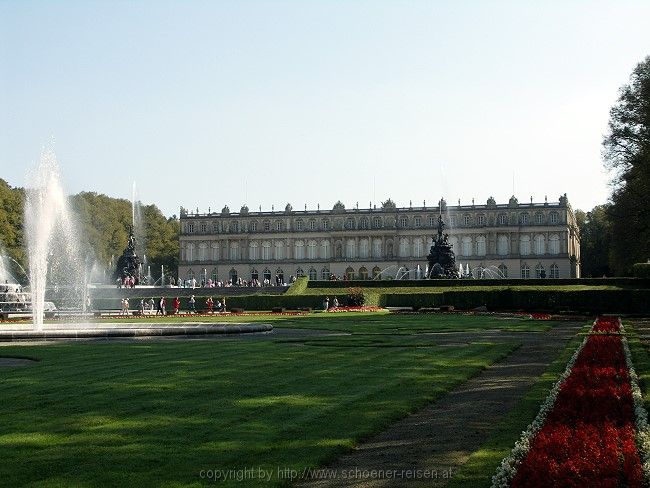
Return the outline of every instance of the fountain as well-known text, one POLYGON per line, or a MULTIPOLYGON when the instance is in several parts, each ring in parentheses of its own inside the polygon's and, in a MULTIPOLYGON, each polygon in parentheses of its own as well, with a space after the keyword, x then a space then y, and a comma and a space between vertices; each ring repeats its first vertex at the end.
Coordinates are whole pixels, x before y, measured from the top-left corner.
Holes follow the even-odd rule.
POLYGON ((67 198, 62 188, 57 160, 52 151, 43 151, 38 166, 28 176, 28 184, 26 189, 24 219, 29 265, 29 277, 34 331, 42 331, 43 325, 45 294, 48 276, 56 275, 58 284, 72 286, 81 282, 79 278, 81 266, 79 265, 76 241, 76 234, 67 202, 67 198))
MULTIPOLYGON (((128 323, 120 324, 101 321, 96 323, 57 321, 44 327, 44 315, 50 302, 46 302, 46 293, 54 295, 60 306, 63 302, 66 307, 63 316, 86 319, 88 313, 102 317, 102 311, 86 309, 89 287, 94 275, 100 275, 100 268, 94 265, 90 257, 82 259, 78 251, 79 234, 76 230, 68 204, 68 199, 63 190, 56 158, 52 151, 44 151, 35 170, 29 173, 25 194, 24 226, 29 268, 29 293, 24 293, 21 285, 14 283, 0 285, 0 302, 10 302, 11 309, 1 311, 3 319, 12 315, 23 317, 28 314, 32 316, 32 325, 18 321, 3 325, 0 329, 0 341, 11 341, 53 339, 72 339, 156 336, 180 336, 216 334, 236 334, 272 331, 273 327, 269 324, 219 324, 142 322, 136 325, 128 323)), ((135 249, 136 238, 132 227, 127 247, 117 266, 119 271, 138 272, 142 271, 135 249)), ((0 275, 8 281, 11 277, 4 260, 0 260, 0 275)), ((164 281, 164 267, 161 274, 164 281)))

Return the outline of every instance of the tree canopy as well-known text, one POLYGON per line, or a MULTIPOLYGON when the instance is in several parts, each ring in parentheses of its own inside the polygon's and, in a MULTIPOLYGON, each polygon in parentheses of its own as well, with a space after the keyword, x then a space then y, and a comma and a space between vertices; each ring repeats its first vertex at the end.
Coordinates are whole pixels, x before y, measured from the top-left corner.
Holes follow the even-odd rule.
POLYGON ((611 223, 612 240, 611 245, 611 264, 617 273, 627 273, 635 262, 644 262, 650 258, 650 221, 647 216, 650 212, 650 55, 633 70, 629 83, 621 88, 618 100, 610 111, 609 130, 603 141, 603 155, 606 166, 612 173, 612 186, 611 205, 607 210, 611 223))
MULTIPOLYGON (((130 201, 91 192, 82 192, 70 197, 69 202, 75 214, 78 230, 80 252, 107 267, 113 255, 116 260, 127 245, 129 230, 132 223, 132 205, 130 201)), ((166 218, 155 205, 143 205, 141 209, 144 239, 144 248, 138 250, 138 254, 146 254, 148 262, 151 266, 153 277, 159 277, 161 264, 165 266, 166 272, 177 273, 179 248, 178 238, 179 223, 176 217, 166 218)), ((24 190, 20 188, 13 188, 0 178, 0 250, 18 262, 26 269, 28 264, 24 246, 23 221, 24 190)), ((14 276, 21 278, 22 274, 12 262, 8 263, 14 276)))

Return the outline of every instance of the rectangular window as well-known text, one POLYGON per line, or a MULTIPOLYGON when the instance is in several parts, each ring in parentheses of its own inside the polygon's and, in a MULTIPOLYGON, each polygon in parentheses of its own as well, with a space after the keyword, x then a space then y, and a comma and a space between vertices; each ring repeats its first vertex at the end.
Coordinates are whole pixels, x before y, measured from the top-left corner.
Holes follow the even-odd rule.
POLYGON ((328 230, 329 228, 329 221, 327 220, 323 220, 323 230, 328 230))
POLYGON ((303 229, 303 225, 302 221, 296 221, 296 230, 298 231, 302 231, 303 229))
POLYGON ((187 227, 188 233, 193 233, 194 231, 194 225, 193 223, 189 223, 187 227))
POLYGON ((264 231, 270 231, 271 226, 270 222, 264 222, 264 231))
POLYGON ((414 220, 414 226, 417 228, 421 227, 421 217, 415 217, 414 220))
POLYGON ((256 232, 257 230, 257 224, 256 222, 252 222, 250 225, 250 231, 252 232, 256 232))
POLYGON ((201 233, 206 233, 207 231, 207 224, 203 223, 201 223, 200 226, 201 233))
POLYGON ((316 226, 316 222, 313 220, 312 219, 309 223, 309 229, 313 231, 314 229, 315 231, 316 226))

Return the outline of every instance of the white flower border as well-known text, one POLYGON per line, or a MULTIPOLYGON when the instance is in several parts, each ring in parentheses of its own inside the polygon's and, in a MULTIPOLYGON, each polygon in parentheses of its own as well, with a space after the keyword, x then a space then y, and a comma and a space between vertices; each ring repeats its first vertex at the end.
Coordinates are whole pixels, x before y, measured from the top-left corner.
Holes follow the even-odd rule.
MULTIPOLYGON (((626 337, 622 335, 622 340, 623 348, 630 379, 635 415, 636 439, 637 448, 639 451, 646 485, 650 485, 650 425, 648 422, 648 414, 644 406, 642 393, 638 383, 638 377, 634 368, 628 343, 626 337)), ((623 326, 619 317, 620 331, 624 332, 623 326)))
MULTIPOLYGON (((572 372, 573 367, 589 336, 587 335, 572 356, 568 362, 565 370, 554 385, 546 399, 542 405, 539 412, 533 421, 522 434, 520 438, 515 444, 509 456, 503 459, 496 473, 492 478, 491 488, 506 488, 510 487, 512 481, 522 460, 524 459, 530 449, 530 444, 532 440, 543 426, 547 416, 554 406, 557 396, 562 385, 572 372)), ((592 329, 596 322, 595 320, 592 329)))

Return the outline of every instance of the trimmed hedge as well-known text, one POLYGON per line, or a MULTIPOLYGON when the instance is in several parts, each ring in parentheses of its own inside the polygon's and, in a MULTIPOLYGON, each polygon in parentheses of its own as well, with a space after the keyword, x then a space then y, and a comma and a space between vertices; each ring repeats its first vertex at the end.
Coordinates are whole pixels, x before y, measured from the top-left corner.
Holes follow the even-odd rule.
POLYGON ((426 308, 453 305, 456 309, 467 310, 483 306, 491 310, 516 310, 557 312, 568 311, 584 312, 592 314, 607 313, 650 313, 650 290, 588 290, 570 291, 548 290, 519 290, 503 289, 501 290, 459 291, 446 291, 438 293, 381 295, 379 302, 380 306, 426 308))
POLYGON ((650 278, 650 263, 635 263, 632 268, 633 275, 637 278, 650 278))
MULTIPOLYGON (((246 311, 269 311, 277 307, 295 310, 302 308, 322 309, 323 297, 312 295, 301 295, 297 296, 261 294, 257 295, 235 296, 226 296, 226 309, 240 308, 246 311)), ((92 310, 119 310, 121 306, 121 298, 94 298, 91 304, 92 310)), ((203 296, 195 295, 195 307, 197 311, 207 310, 206 299, 211 295, 215 303, 223 297, 217 294, 203 296)), ((166 308, 167 312, 173 309, 173 300, 176 294, 163 294, 167 300, 166 308)), ((186 311, 190 310, 189 297, 180 297, 181 311, 186 311)), ((129 298, 129 306, 131 310, 139 308, 140 298, 135 299, 129 298)), ((144 306, 148 309, 147 299, 144 306)), ((154 311, 157 308, 155 304, 154 311)))

